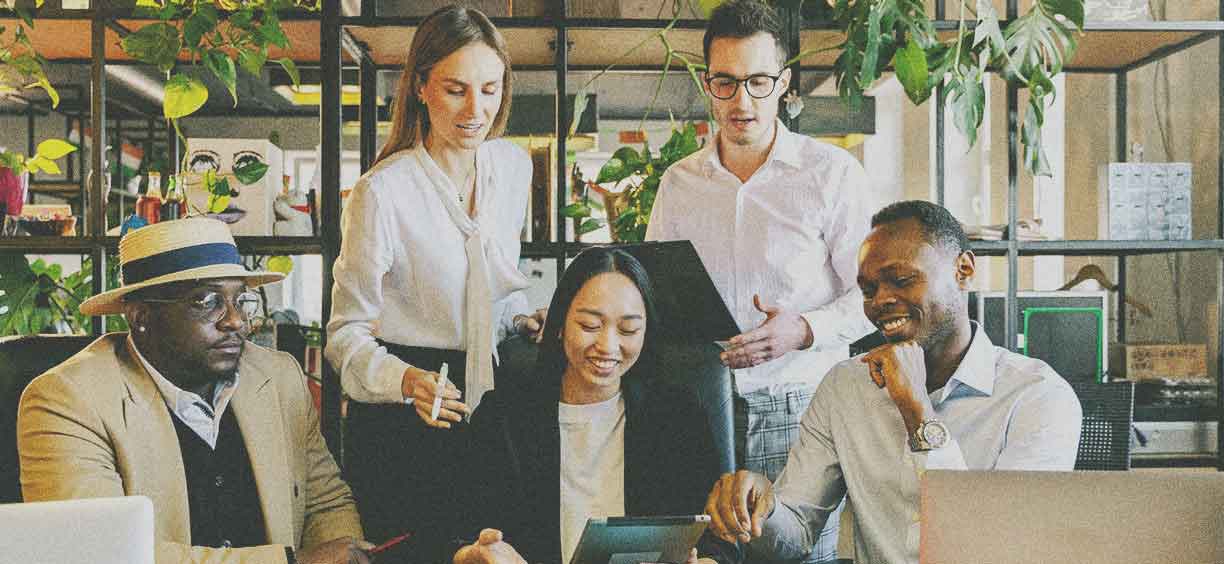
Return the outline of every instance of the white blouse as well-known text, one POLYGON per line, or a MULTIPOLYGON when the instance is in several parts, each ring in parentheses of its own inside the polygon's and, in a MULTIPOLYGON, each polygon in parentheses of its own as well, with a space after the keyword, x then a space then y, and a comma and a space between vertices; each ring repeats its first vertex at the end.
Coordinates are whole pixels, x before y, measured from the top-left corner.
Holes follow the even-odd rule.
POLYGON ((348 199, 341 221, 343 240, 340 254, 334 265, 333 311, 328 326, 327 358, 340 373, 342 388, 354 400, 370 403, 402 403, 401 375, 409 365, 386 351, 375 339, 410 346, 465 350, 465 319, 485 318, 493 325, 490 345, 495 355, 496 340, 513 331, 513 317, 529 312, 524 289, 529 283, 517 267, 533 168, 526 152, 507 140, 494 140, 483 143, 477 151, 476 218, 469 218, 453 184, 420 144, 384 159, 360 178, 348 199), (469 265, 466 246, 474 234, 480 239, 492 308, 488 315, 467 311, 466 302, 469 265))

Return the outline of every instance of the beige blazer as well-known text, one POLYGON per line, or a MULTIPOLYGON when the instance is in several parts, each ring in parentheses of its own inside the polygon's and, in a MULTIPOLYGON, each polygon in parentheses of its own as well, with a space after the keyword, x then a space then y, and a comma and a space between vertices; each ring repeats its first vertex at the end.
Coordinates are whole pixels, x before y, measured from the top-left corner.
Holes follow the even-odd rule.
POLYGON ((239 365, 241 379, 231 403, 249 453, 262 508, 269 545, 249 548, 219 549, 191 546, 188 500, 183 463, 172 418, 150 375, 140 364, 123 333, 105 335, 74 356, 35 379, 24 392, 19 406, 17 427, 23 497, 27 501, 132 495, 149 496, 155 509, 156 554, 158 563, 284 563, 284 546, 308 547, 340 537, 363 538, 353 498, 322 438, 318 418, 299 366, 292 356, 247 343, 239 365))

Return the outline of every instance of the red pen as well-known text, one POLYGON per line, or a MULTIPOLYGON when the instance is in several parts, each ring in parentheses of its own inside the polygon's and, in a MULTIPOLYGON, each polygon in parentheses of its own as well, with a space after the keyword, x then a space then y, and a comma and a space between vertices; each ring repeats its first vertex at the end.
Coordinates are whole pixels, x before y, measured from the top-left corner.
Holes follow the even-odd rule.
POLYGON ((411 537, 411 533, 405 533, 392 538, 389 540, 368 551, 369 554, 377 554, 385 551, 404 541, 411 537))

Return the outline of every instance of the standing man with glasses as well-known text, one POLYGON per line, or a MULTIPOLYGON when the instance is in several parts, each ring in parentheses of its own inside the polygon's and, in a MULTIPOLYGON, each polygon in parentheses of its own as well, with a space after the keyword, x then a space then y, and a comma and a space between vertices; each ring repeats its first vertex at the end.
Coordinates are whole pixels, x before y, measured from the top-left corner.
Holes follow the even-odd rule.
MULTIPOLYGON (((720 293, 744 333, 731 339, 721 359, 734 373, 737 464, 774 480, 784 467, 790 445, 797 438, 799 421, 823 375, 836 363, 848 357, 848 344, 873 330, 861 311, 862 297, 856 285, 858 248, 868 231, 869 214, 864 197, 869 184, 862 166, 846 151, 790 131, 777 119, 780 101, 790 87, 791 71, 784 66, 788 57, 778 13, 758 0, 730 0, 712 11, 704 39, 705 85, 719 130, 712 143, 669 168, 662 179, 647 231, 647 240, 691 240, 720 293)), ((836 557, 838 515, 832 515, 805 562, 832 562, 836 557)), ((749 550, 749 560, 763 561, 749 550)))
POLYGON ((260 299, 249 288, 283 279, 282 274, 246 271, 227 226, 216 220, 197 218, 158 223, 125 235, 119 248, 123 285, 85 301, 80 310, 87 315, 124 314, 133 331, 105 335, 68 360, 35 379, 24 391, 18 412, 18 447, 24 501, 143 495, 153 502, 157 562, 162 563, 198 562, 323 563, 369 562, 353 498, 320 434, 319 420, 299 365, 291 356, 245 342, 260 299))

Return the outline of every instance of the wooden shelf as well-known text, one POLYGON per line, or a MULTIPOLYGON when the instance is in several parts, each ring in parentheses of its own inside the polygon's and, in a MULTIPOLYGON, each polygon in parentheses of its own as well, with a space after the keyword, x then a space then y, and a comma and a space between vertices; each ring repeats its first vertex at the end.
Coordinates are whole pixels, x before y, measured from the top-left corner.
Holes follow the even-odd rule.
POLYGON ((1141 422, 1180 422, 1184 421, 1197 422, 1211 422, 1220 420, 1220 412, 1216 408, 1199 406, 1143 406, 1135 405, 1134 410, 1133 420, 1141 422))
MULTIPOLYGON (((1079 44, 1073 57, 1066 66, 1067 71, 1107 72, 1128 69, 1224 34, 1224 22, 1211 21, 1187 22, 1087 22, 1085 33, 1079 37, 1079 44)), ((815 48, 836 46, 844 40, 844 33, 831 29, 808 29, 801 32, 801 49, 807 50, 815 48)), ((803 58, 800 63, 806 67, 831 68, 839 53, 834 49, 803 58)), ((945 40, 955 37, 955 22, 937 22, 939 36, 945 40)))
MULTIPOLYGON (((68 61, 83 62, 91 59, 91 21, 87 19, 52 19, 36 18, 34 28, 29 31, 29 36, 36 51, 50 61, 68 61)), ((321 22, 316 20, 282 20, 281 25, 292 46, 292 51, 272 48, 269 53, 269 61, 288 56, 296 62, 314 64, 320 61, 320 45, 319 38, 321 22)), ((105 54, 107 62, 130 62, 135 61, 120 49, 120 35, 109 26, 106 31, 105 54)), ((124 19, 116 23, 132 32, 156 21, 124 19)), ((11 40, 18 20, 8 18, 0 20, 0 26, 7 28, 1 38, 6 42, 11 40)))
MULTIPOLYGON (((1224 240, 1208 239, 1202 240, 1168 241, 1160 240, 1153 241, 1131 240, 1061 240, 1039 241, 1020 241, 1016 243, 1019 256, 1122 256, 1179 252, 1208 251, 1224 251, 1224 240)), ((970 249, 980 256, 1006 256, 1010 241, 985 241, 971 240, 970 249)))

